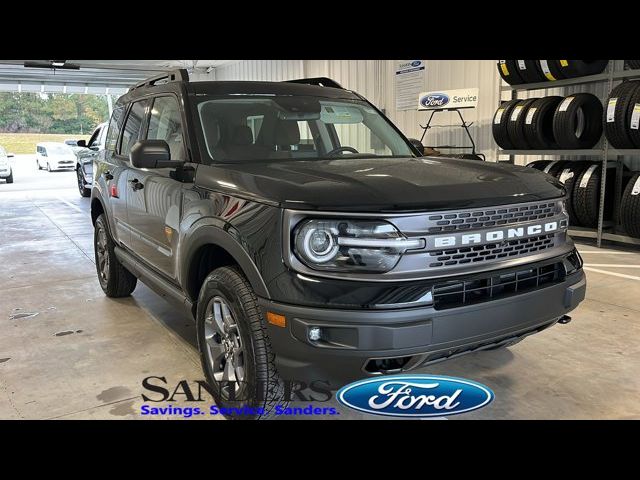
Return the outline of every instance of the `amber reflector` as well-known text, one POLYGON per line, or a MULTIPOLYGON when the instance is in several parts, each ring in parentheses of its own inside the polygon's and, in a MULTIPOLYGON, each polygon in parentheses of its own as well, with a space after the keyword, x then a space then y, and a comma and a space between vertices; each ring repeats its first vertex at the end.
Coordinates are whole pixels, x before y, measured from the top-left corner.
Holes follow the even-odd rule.
POLYGON ((286 319, 284 315, 277 314, 272 312, 267 312, 267 320, 269 323, 279 327, 286 327, 286 319))

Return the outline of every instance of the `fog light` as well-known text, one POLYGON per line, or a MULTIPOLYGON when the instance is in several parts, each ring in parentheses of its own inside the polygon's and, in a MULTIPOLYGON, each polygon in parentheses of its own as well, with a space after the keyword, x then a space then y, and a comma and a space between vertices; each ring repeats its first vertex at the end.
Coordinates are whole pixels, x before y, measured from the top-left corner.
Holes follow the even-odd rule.
POLYGON ((309 329, 308 333, 308 337, 310 341, 316 341, 320 340, 321 336, 321 329, 318 327, 313 327, 309 329))

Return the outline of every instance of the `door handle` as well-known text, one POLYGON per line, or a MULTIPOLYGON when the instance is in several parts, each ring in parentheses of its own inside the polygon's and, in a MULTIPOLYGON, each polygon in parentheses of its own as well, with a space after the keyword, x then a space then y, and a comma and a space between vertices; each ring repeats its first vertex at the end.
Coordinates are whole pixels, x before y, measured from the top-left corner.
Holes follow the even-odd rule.
POLYGON ((144 188, 144 185, 137 179, 136 179, 129 180, 129 184, 130 183, 133 190, 140 190, 144 188))
POLYGON ((108 171, 103 172, 105 173, 103 174, 106 180, 112 180, 114 178, 110 171, 106 170, 108 171))

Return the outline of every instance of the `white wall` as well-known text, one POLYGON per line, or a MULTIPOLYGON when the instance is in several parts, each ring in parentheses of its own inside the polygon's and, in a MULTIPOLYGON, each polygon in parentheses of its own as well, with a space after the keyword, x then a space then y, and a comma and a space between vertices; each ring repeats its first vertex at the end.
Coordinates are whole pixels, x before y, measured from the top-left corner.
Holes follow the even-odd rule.
MULTIPOLYGON (((391 120, 409 137, 420 138, 422 131, 418 125, 426 123, 426 113, 414 111, 396 111, 395 106, 395 69, 396 61, 392 60, 248 60, 217 67, 214 72, 216 80, 255 80, 278 81, 297 78, 325 76, 334 79, 346 88, 354 90, 363 95, 379 108, 384 110, 391 120)), ((424 91, 432 90, 475 87, 480 88, 479 107, 475 110, 468 110, 463 113, 467 122, 474 122, 471 131, 480 152, 486 154, 488 160, 495 160, 496 146, 491 135, 491 120, 498 104, 498 86, 500 78, 497 72, 495 60, 467 60, 463 61, 427 60, 424 91)), ((444 144, 467 145, 467 140, 461 128, 435 128, 430 130, 424 142, 427 146, 444 144)), ((434 124, 443 125, 459 122, 456 114, 442 113, 437 115, 434 124)))

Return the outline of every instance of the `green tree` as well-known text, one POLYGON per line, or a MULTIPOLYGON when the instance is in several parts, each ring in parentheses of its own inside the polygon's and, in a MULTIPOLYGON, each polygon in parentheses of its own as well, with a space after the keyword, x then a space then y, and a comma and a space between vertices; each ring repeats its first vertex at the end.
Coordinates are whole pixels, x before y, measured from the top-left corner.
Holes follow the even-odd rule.
POLYGON ((87 94, 52 94, 0 92, 0 131, 7 132, 57 133, 70 134, 88 133, 98 124, 108 119, 108 107, 106 96, 102 96, 87 94))

